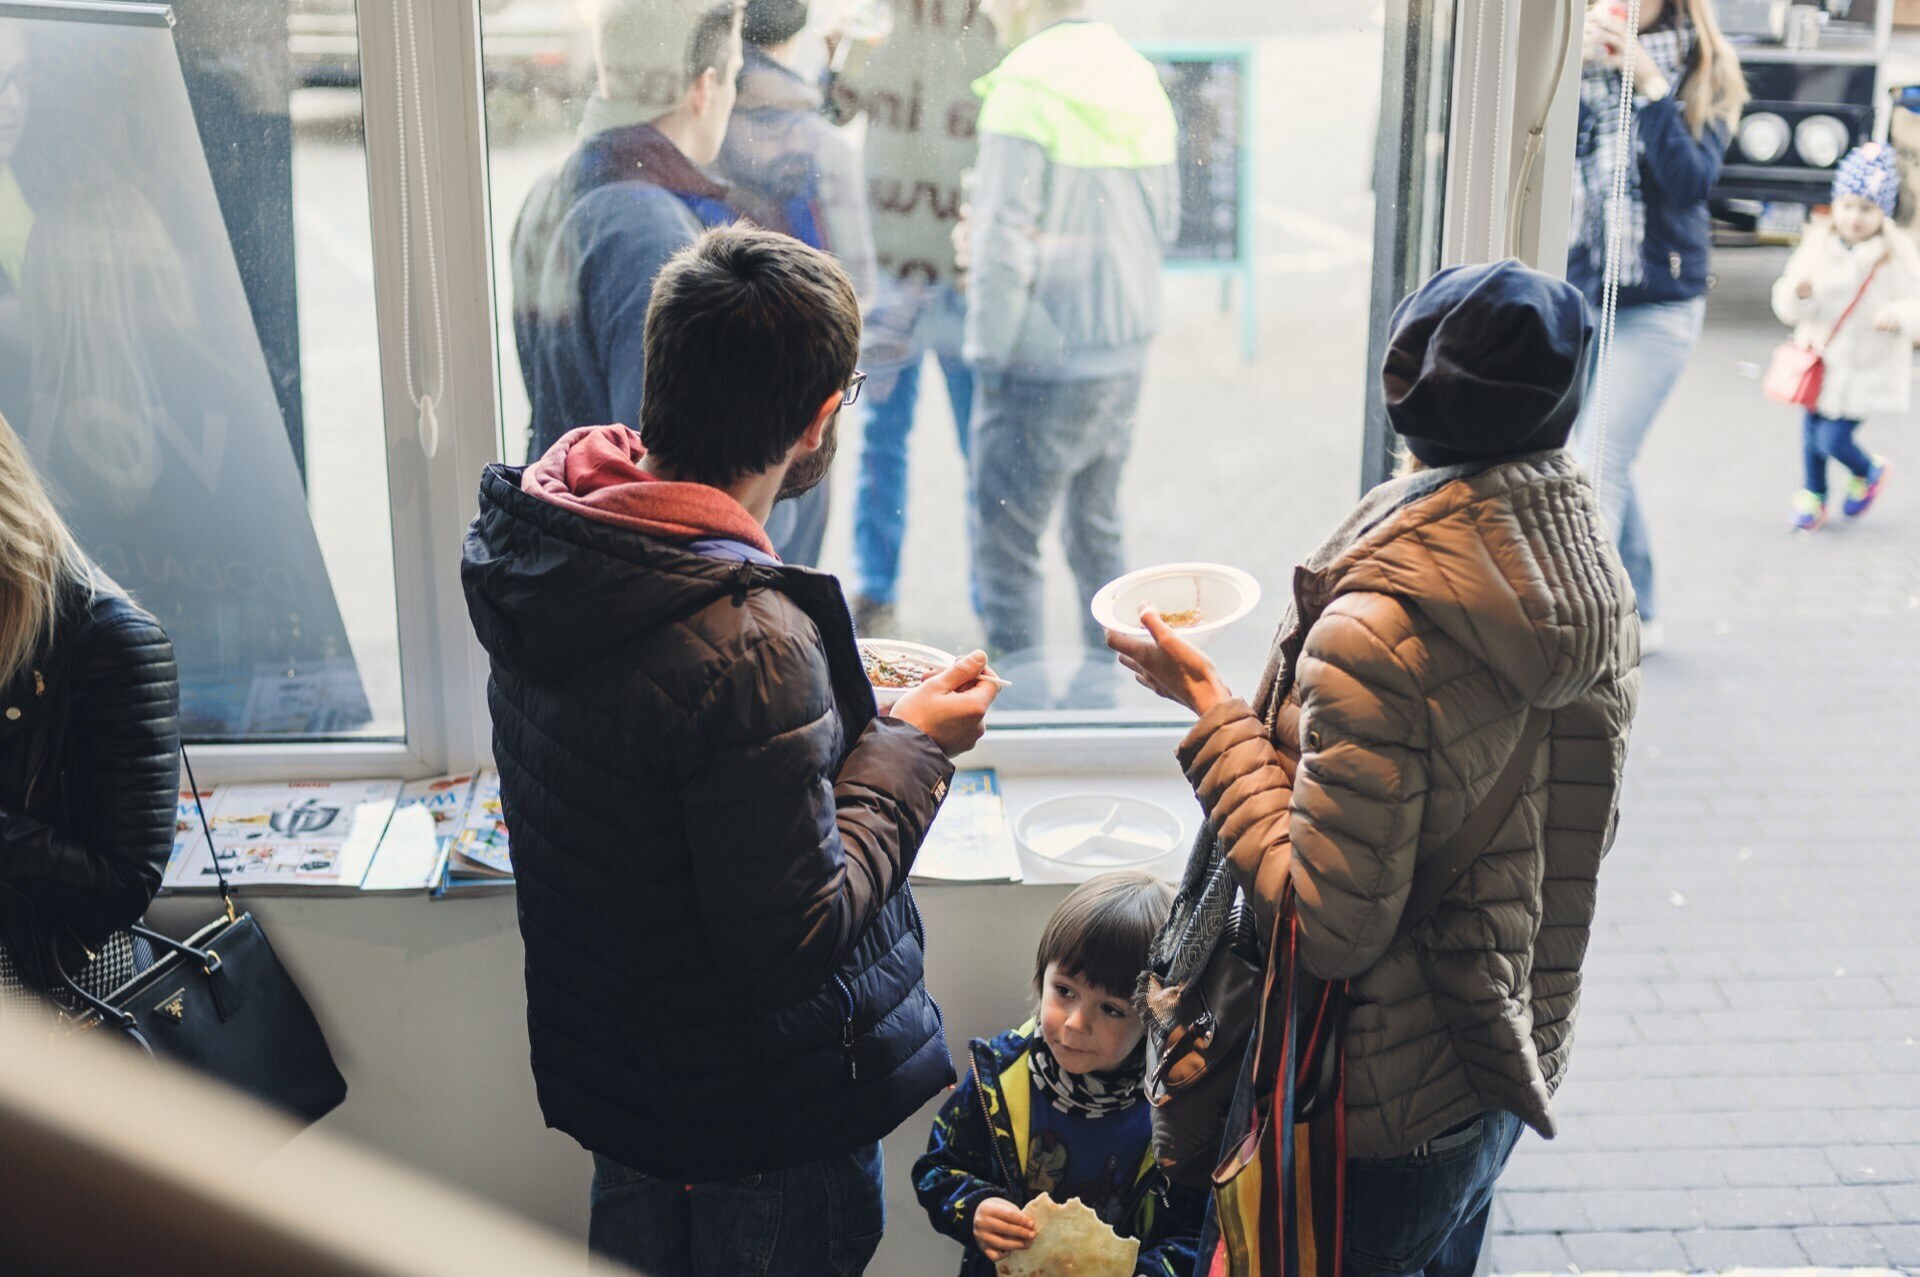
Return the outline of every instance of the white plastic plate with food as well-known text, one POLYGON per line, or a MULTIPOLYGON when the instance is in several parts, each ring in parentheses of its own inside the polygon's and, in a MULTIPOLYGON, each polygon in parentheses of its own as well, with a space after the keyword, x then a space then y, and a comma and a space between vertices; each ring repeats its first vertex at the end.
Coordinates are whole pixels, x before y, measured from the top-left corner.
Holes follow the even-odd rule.
POLYGON ((1204 647, 1214 638, 1253 611, 1262 596, 1259 584, 1249 573, 1227 565, 1210 563, 1176 563, 1130 572, 1098 590, 1091 603, 1092 616, 1104 629, 1135 637, 1148 635, 1138 618, 1144 606, 1154 607, 1181 638, 1197 647, 1204 647))
POLYGON ((952 654, 929 646, 896 640, 876 639, 861 639, 858 644, 864 669, 881 711, 887 713, 904 693, 918 687, 927 679, 951 666, 957 658, 952 654))
POLYGON ((1014 825, 1015 844, 1024 880, 1030 883, 1076 883, 1113 870, 1140 870, 1168 878, 1184 863, 1185 829, 1178 815, 1156 803, 1127 795, 1090 793, 1059 796, 1036 803, 1019 816, 1014 825))

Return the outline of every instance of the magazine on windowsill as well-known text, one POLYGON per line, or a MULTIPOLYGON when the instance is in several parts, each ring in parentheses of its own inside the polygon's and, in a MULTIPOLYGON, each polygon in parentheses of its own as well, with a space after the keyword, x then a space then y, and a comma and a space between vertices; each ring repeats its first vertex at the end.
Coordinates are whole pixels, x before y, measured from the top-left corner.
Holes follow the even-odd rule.
POLYGON ((477 775, 472 771, 407 783, 400 791, 395 810, 362 885, 362 891, 390 891, 431 889, 438 885, 453 843, 464 826, 477 775))
POLYGON ((436 896, 483 887, 512 887, 513 871, 500 791, 500 779, 497 770, 489 768, 479 773, 462 828, 450 848, 441 882, 435 892, 436 896))
MULTIPOLYGON (((193 827, 169 868, 162 885, 173 889, 218 890, 213 856, 217 855, 230 885, 322 890, 358 891, 387 827, 402 785, 399 781, 367 780, 221 785, 206 808, 214 846, 198 833, 198 813, 191 814, 193 827)), ((188 820, 192 796, 183 794, 176 826, 188 820)))
POLYGON ((950 785, 950 790, 910 870, 912 880, 926 882, 1008 882, 1020 879, 1019 864, 996 773, 990 769, 956 771, 950 785))

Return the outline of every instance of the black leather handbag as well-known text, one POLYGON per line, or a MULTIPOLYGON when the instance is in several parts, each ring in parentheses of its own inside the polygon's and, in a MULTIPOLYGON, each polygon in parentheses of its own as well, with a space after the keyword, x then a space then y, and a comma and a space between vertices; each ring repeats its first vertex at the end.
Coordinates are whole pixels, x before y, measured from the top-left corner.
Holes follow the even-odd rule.
MULTIPOLYGON (((348 1089, 311 1009, 250 913, 236 914, 229 886, 214 857, 225 913, 180 942, 140 925, 132 929, 161 955, 152 966, 102 999, 85 991, 68 974, 56 951, 49 960, 54 973, 78 1008, 67 1016, 72 1032, 101 1031, 120 1034, 147 1054, 166 1056, 240 1090, 308 1124, 341 1104, 348 1089)), ((202 808, 199 817, 211 849, 211 834, 202 808)), ((199 794, 188 763, 188 784, 199 794)))

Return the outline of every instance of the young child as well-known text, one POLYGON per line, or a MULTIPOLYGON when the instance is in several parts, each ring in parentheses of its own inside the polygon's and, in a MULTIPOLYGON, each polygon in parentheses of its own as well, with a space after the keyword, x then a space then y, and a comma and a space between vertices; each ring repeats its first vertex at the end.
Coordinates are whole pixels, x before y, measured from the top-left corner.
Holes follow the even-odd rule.
POLYGON ((1150 1107, 1144 1096, 1144 1030, 1131 1002, 1137 976, 1146 965, 1150 942, 1168 916, 1173 890, 1148 874, 1116 872, 1093 879, 1073 891, 1052 916, 1039 942, 1033 987, 1040 1000, 1037 1021, 971 1046, 971 1070, 942 1109, 913 1172, 917 1195, 935 1228, 966 1248, 960 1277, 991 1277, 998 1260, 1031 1244, 1037 1232, 1022 1206, 1042 1191, 1061 1203, 1077 1197, 1119 1233, 1141 1239, 1137 1275, 1187 1277, 1193 1268, 1205 1207, 1204 1194, 1170 1185, 1152 1161, 1150 1107))
POLYGON ((1795 342, 1823 351, 1824 375, 1817 407, 1807 412, 1804 427, 1805 487, 1795 498, 1791 527, 1810 533, 1827 524, 1828 459, 1838 460, 1853 475, 1841 510, 1850 519, 1864 514, 1880 494, 1890 463, 1861 449, 1853 435, 1869 414, 1906 412, 1909 403, 1913 343, 1920 334, 1920 249, 1889 220, 1896 206, 1901 180, 1893 148, 1884 144, 1868 142, 1844 157, 1832 187, 1832 218, 1812 222, 1773 291, 1773 307, 1781 321, 1794 327, 1795 342), (1857 295, 1860 301, 1835 334, 1835 326, 1857 295))

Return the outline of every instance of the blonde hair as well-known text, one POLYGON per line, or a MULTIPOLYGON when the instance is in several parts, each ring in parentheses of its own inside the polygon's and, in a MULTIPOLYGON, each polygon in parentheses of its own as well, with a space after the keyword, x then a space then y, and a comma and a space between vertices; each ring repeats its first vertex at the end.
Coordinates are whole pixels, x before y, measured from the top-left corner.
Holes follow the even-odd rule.
POLYGON ((10 681, 53 635, 63 584, 71 583, 92 592, 92 569, 35 472, 23 444, 4 417, 0 415, 0 686, 10 681))
POLYGON ((1736 52, 1720 28, 1711 0, 1667 0, 1692 22, 1696 35, 1695 68, 1679 90, 1687 123, 1697 139, 1710 123, 1718 122, 1731 129, 1736 126, 1750 95, 1736 52))

